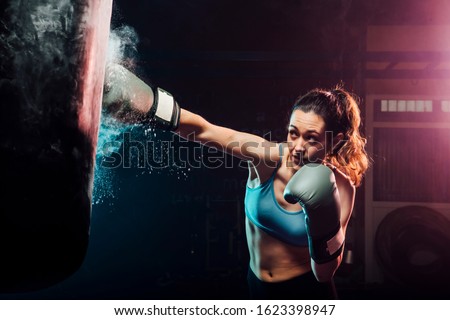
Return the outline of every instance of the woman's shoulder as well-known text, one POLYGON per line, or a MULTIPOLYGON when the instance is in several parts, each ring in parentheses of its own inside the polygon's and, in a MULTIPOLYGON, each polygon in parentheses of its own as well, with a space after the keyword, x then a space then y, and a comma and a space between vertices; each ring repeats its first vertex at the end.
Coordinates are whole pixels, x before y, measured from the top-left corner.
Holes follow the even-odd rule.
POLYGON ((340 192, 340 193, 345 192, 348 196, 352 196, 352 198, 355 193, 356 189, 356 187, 351 179, 349 175, 348 175, 341 169, 337 167, 332 164, 327 162, 328 163, 323 163, 332 170, 334 174, 338 188, 340 192))
POLYGON ((282 165, 284 151, 282 150, 286 147, 281 143, 276 143, 276 150, 270 150, 270 152, 276 152, 277 154, 278 161, 276 162, 261 160, 260 159, 257 163, 248 161, 248 164, 250 173, 249 177, 249 181, 252 181, 251 185, 255 186, 264 183, 274 176, 278 170, 282 165))

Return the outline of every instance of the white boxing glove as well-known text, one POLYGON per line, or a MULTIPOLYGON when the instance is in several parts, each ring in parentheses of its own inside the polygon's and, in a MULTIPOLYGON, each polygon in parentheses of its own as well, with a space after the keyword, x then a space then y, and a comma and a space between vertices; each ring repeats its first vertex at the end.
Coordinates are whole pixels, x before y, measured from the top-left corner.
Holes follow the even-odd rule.
POLYGON ((106 112, 122 122, 131 123, 140 123, 153 122, 157 127, 167 130, 176 130, 179 124, 180 110, 179 106, 171 94, 160 88, 152 88, 134 74, 120 64, 113 63, 106 66, 102 107, 106 112))

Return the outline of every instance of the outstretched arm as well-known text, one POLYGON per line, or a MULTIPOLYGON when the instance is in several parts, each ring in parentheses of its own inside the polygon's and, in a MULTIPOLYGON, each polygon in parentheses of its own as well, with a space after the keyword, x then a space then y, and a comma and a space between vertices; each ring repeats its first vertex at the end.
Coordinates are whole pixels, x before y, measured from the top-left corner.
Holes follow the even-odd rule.
POLYGON ((152 88, 124 67, 118 64, 112 64, 107 67, 103 100, 103 109, 108 113, 123 122, 134 123, 140 123, 153 122, 160 128, 172 131, 186 139, 216 148, 239 158, 251 161, 257 164, 263 163, 273 165, 279 160, 279 150, 276 143, 268 141, 261 137, 251 134, 216 125, 209 122, 201 116, 179 107, 177 103, 169 93, 159 88, 152 88))
POLYGON ((186 139, 198 142, 205 145, 215 147, 227 153, 245 160, 249 160, 253 162, 262 161, 269 161, 272 163, 276 163, 279 157, 277 144, 273 142, 268 141, 261 137, 251 134, 234 130, 226 127, 216 125, 209 122, 201 116, 181 108, 180 124, 176 133, 186 139))

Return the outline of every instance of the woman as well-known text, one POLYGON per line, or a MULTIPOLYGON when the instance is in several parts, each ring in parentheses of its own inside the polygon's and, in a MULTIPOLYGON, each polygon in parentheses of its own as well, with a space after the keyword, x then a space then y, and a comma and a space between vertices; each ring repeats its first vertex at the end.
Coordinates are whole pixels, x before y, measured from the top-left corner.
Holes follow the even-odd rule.
POLYGON ((108 67, 103 104, 105 109, 123 121, 151 121, 187 139, 217 148, 249 162, 249 173, 245 201, 247 242, 250 255, 248 278, 250 297, 254 299, 328 299, 336 297, 332 278, 342 260, 345 232, 353 209, 356 188, 360 185, 362 177, 368 166, 368 159, 364 148, 366 141, 360 134, 360 112, 355 99, 340 86, 330 91, 316 89, 299 98, 293 108, 288 127, 287 141, 283 143, 271 142, 257 136, 212 124, 200 116, 179 107, 170 94, 160 89, 153 90, 126 69, 118 65, 108 67), (317 169, 324 178, 318 178, 318 173, 317 169), (323 194, 318 201, 317 194, 323 194), (303 192, 305 188, 312 192, 303 192))

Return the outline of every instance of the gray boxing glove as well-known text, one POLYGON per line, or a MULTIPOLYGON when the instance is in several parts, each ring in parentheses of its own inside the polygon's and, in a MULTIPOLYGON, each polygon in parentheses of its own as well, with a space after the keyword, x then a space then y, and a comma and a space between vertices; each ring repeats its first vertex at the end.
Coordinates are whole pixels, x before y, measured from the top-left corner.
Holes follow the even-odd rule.
POLYGON ((310 253, 312 259, 317 263, 324 263, 332 260, 339 256, 343 250, 344 236, 340 222, 340 200, 339 193, 337 188, 334 174, 331 169, 324 165, 311 163, 303 166, 295 173, 286 186, 284 193, 284 198, 291 203, 299 202, 305 211, 310 253))

